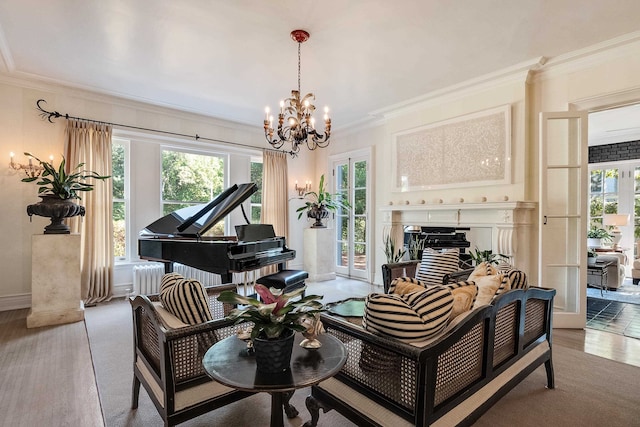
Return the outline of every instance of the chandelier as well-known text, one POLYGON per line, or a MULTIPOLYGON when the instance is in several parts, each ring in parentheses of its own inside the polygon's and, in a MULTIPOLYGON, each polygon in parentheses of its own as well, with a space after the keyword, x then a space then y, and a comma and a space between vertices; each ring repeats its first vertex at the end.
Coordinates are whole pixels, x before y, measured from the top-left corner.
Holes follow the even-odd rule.
POLYGON ((280 149, 287 143, 292 144, 290 153, 294 158, 299 151, 300 145, 306 144, 309 150, 328 147, 331 128, 331 120, 328 115, 328 108, 325 107, 324 121, 325 125, 324 134, 318 132, 315 127, 315 120, 312 116, 316 107, 310 102, 315 100, 314 93, 308 93, 301 100, 300 81, 300 69, 301 59, 300 50, 301 44, 309 39, 309 33, 303 30, 293 30, 290 37, 298 43, 298 90, 291 90, 291 97, 280 101, 280 110, 278 116, 277 130, 274 137, 273 117, 268 106, 265 110, 264 130, 267 141, 276 149, 280 149))

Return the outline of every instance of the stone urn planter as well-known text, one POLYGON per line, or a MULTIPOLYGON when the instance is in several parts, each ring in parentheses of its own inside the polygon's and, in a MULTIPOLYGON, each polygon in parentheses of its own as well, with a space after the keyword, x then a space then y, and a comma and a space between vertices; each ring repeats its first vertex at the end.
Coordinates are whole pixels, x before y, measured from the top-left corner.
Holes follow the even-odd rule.
POLYGON ((311 207, 307 212, 307 217, 315 220, 311 227, 312 228, 326 228, 326 224, 322 222, 323 219, 327 219, 329 216, 329 211, 322 205, 318 206, 311 207))
POLYGON ((71 199, 63 199, 54 195, 40 195, 41 201, 27 206, 27 214, 31 217, 34 215, 51 218, 51 223, 45 227, 44 234, 70 234, 70 229, 64 222, 65 218, 85 215, 85 208, 77 204, 71 199))

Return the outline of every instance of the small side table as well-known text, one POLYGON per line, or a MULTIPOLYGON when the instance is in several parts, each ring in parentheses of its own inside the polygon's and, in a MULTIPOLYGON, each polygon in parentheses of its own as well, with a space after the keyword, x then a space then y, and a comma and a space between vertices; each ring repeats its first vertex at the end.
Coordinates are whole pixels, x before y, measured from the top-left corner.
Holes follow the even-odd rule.
POLYGON ((608 278, 607 269, 612 263, 612 261, 598 262, 596 261, 593 265, 588 265, 587 278, 587 284, 599 288, 601 292, 601 297, 603 294, 603 289, 607 291, 607 282, 608 278))
POLYGON ((273 374, 260 373, 256 371, 255 355, 247 353, 247 343, 236 336, 231 336, 214 344, 205 354, 203 360, 204 369, 210 377, 224 385, 240 390, 255 392, 268 392, 272 395, 270 427, 284 427, 283 408, 287 413, 288 418, 296 417, 298 413, 288 402, 293 393, 297 389, 314 385, 334 375, 340 370, 347 360, 347 352, 341 341, 329 334, 322 334, 318 338, 322 344, 321 348, 310 350, 298 346, 303 338, 301 334, 296 334, 291 361, 291 368, 281 373, 273 374))

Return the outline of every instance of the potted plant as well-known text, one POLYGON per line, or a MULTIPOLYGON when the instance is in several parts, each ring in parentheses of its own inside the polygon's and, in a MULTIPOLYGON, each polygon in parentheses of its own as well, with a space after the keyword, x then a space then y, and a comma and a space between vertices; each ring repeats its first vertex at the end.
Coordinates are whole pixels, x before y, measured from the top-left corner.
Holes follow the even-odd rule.
POLYGON ((477 265, 481 264, 482 262, 486 262, 490 264, 498 264, 501 260, 505 260, 509 258, 505 255, 501 254, 493 254, 492 250, 480 250, 475 246, 475 250, 470 252, 469 254, 471 258, 475 263, 477 265))
POLYGON ((594 225, 587 231, 587 244, 589 248, 597 248, 601 247, 603 243, 610 242, 612 238, 608 231, 603 228, 594 225))
POLYGON ((303 197, 307 199, 304 205, 295 210, 298 214, 298 220, 306 212, 308 218, 315 219, 315 223, 310 228, 326 228, 326 225, 321 221, 329 217, 329 211, 335 212, 339 209, 349 210, 351 206, 348 201, 344 199, 343 195, 339 193, 333 195, 327 191, 324 186, 324 174, 320 177, 319 188, 317 192, 310 191, 305 193, 303 197))
POLYGON ((263 372, 281 372, 289 367, 295 331, 306 332, 309 324, 316 325, 316 316, 325 310, 323 304, 318 301, 323 296, 311 295, 295 300, 292 300, 305 292, 306 286, 288 293, 274 294, 264 285, 256 284, 254 289, 262 301, 255 298, 243 296, 231 291, 222 291, 217 301, 239 305, 227 315, 227 319, 234 320, 236 324, 243 322, 252 322, 253 326, 250 336, 256 356, 257 369, 263 372), (283 356, 279 359, 276 355, 283 356))
POLYGON ((111 176, 102 176, 92 171, 80 170, 85 164, 80 162, 71 172, 66 172, 66 163, 64 155, 58 169, 52 163, 43 161, 29 153, 25 152, 25 155, 34 159, 42 166, 43 170, 41 176, 23 178, 21 182, 32 182, 37 180, 38 194, 42 201, 38 203, 27 206, 28 216, 37 215, 51 218, 51 223, 45 229, 44 234, 69 234, 69 227, 63 223, 64 218, 79 215, 84 216, 85 208, 73 202, 74 199, 80 199, 79 192, 93 191, 93 184, 85 181, 89 179, 105 180, 111 176))
POLYGON ((592 249, 588 249, 587 254, 587 261, 588 265, 594 265, 596 264, 598 255, 596 251, 592 249))
POLYGON ((383 242, 385 255, 387 259, 388 264, 396 263, 400 262, 405 255, 406 251, 403 246, 396 249, 396 243, 389 230, 383 230, 383 242))

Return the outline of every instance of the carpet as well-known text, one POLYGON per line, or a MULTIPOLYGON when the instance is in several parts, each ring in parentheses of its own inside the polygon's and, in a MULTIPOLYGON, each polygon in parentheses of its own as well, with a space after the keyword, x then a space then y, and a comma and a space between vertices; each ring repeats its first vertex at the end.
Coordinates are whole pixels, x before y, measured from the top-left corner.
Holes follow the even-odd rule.
MULTIPOLYGON (((553 351, 556 385, 554 390, 545 389, 546 377, 544 367, 538 368, 483 415, 474 425, 481 427, 510 427, 516 425, 522 427, 547 425, 628 427, 640 425, 640 368, 620 363, 556 345, 553 351)), ((85 316, 98 389, 107 427, 162 426, 162 421, 145 390, 141 388, 139 406, 134 412, 130 408, 133 354, 131 309, 128 303, 121 300, 86 308, 85 316)), ((190 427, 219 426, 265 426, 269 424, 270 405, 269 395, 261 393, 191 420, 181 425, 190 427)), ((285 426, 299 426, 310 417, 303 403, 309 389, 302 389, 295 393, 292 402, 300 412, 300 417, 285 421, 285 426)), ((320 415, 320 426, 330 427, 355 425, 334 411, 320 415)))
POLYGON ((627 277, 623 282, 623 284, 615 290, 610 289, 601 291, 599 288, 587 287, 587 296, 613 301, 629 303, 640 305, 640 285, 634 285, 631 278, 627 277))

